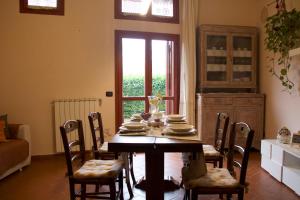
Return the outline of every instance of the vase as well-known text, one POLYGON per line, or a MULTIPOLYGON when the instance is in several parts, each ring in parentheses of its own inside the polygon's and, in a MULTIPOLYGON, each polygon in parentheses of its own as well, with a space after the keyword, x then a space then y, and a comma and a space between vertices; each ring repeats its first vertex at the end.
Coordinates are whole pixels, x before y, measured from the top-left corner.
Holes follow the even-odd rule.
POLYGON ((158 97, 154 96, 148 96, 149 104, 149 113, 154 114, 154 113, 158 113, 159 111, 159 101, 158 97))

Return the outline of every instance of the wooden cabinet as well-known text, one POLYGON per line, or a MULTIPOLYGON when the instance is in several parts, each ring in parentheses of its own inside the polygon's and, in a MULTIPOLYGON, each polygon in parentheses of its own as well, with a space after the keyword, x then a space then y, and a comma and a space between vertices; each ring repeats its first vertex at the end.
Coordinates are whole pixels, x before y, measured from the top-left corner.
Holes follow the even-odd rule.
POLYGON ((256 92, 257 86, 257 29, 254 27, 221 26, 214 25, 201 25, 197 34, 198 41, 197 50, 197 59, 198 77, 197 81, 198 91, 205 92, 221 91, 219 89, 227 89, 227 91, 234 89, 235 93, 239 89, 243 92, 256 92))
MULTIPOLYGON (((218 112, 227 112, 230 118, 230 122, 238 122, 242 121, 247 123, 255 132, 254 134, 253 147, 260 150, 260 142, 263 137, 264 133, 264 95, 260 94, 250 93, 202 93, 197 95, 197 127, 200 132, 201 138, 204 142, 209 144, 213 144, 214 140, 215 133, 214 133, 216 122, 216 117, 218 112)), ((229 136, 229 129, 226 136, 229 136)), ((239 143, 239 138, 237 138, 237 143, 239 143)), ((228 144, 228 137, 227 142, 228 144)))

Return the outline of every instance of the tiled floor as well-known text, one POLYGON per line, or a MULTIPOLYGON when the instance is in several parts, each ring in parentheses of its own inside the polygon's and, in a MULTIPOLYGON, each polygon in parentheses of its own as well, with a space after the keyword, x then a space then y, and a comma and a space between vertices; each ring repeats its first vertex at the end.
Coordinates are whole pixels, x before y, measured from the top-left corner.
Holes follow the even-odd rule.
MULTIPOLYGON (((6 178, 0 181, 0 200, 65 200, 69 199, 68 179, 64 176, 66 171, 64 156, 46 156, 48 157, 34 158, 31 166, 26 168, 21 172, 17 172, 6 178)), ((257 153, 251 153, 248 171, 247 180, 250 184, 249 191, 245 196, 245 200, 299 200, 300 198, 291 190, 271 177, 267 172, 260 168, 260 155, 257 153)), ((181 167, 182 167, 181 154, 173 154, 165 154, 165 175, 170 175, 180 181, 181 167)), ((135 174, 138 181, 144 174, 144 154, 139 154, 133 158, 134 160, 135 174)), ((183 199, 183 189, 165 193, 165 200, 179 200, 183 199)), ((134 188, 134 200, 145 200, 145 195, 144 191, 134 188)), ((205 200, 217 200, 219 196, 213 195, 199 197, 198 199, 205 200)), ((125 184, 124 193, 126 199, 130 198, 125 184)))

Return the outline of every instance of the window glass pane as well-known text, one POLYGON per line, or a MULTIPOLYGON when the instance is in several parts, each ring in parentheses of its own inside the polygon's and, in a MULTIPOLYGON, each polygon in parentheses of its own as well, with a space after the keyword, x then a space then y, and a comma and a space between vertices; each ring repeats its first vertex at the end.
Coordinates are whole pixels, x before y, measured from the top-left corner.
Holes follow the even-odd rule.
POLYGON ((163 40, 152 40, 152 90, 152 95, 157 95, 155 94, 159 93, 164 96, 166 95, 166 83, 167 63, 167 41, 163 40))
POLYGON ((233 81, 242 82, 247 82, 252 81, 252 53, 252 39, 251 37, 243 36, 233 36, 233 73, 232 77, 233 81))
POLYGON ((166 115, 170 114, 174 114, 174 101, 172 100, 164 100, 159 106, 159 111, 165 112, 166 115))
POLYGON ((206 54, 206 67, 207 75, 206 73, 207 81, 226 81, 227 77, 227 72, 226 74, 227 68, 227 40, 226 36, 218 35, 207 35, 206 54))
POLYGON ((139 14, 143 15, 147 14, 148 11, 151 3, 151 0, 122 0, 122 12, 124 13, 139 14))
POLYGON ((152 0, 152 15, 162 16, 169 17, 173 17, 173 0, 152 0))
POLYGON ((44 7, 57 8, 57 0, 28 0, 28 6, 31 7, 44 7))
POLYGON ((131 116, 136 113, 141 113, 145 111, 145 102, 143 101, 123 101, 123 113, 124 121, 129 121, 131 116))
POLYGON ((174 68, 173 57, 174 59, 173 52, 173 42, 165 40, 152 40, 152 91, 152 95, 157 95, 155 94, 159 93, 164 96, 173 96, 174 92, 174 68))
POLYGON ((145 92, 145 40, 143 39, 136 39, 122 38, 122 53, 123 85, 123 96, 144 96, 145 92))

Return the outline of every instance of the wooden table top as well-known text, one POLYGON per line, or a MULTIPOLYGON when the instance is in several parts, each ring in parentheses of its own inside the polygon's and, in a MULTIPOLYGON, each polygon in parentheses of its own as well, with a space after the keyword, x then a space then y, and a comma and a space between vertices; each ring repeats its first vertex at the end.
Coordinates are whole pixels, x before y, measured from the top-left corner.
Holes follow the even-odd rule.
POLYGON ((108 151, 115 152, 145 152, 149 151, 158 150, 164 152, 193 152, 198 150, 202 151, 202 142, 200 141, 187 140, 175 139, 164 138, 148 136, 121 136, 117 134, 116 134, 108 144, 108 151))

